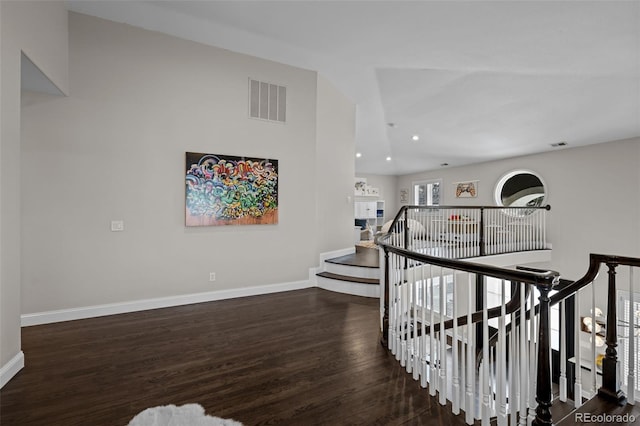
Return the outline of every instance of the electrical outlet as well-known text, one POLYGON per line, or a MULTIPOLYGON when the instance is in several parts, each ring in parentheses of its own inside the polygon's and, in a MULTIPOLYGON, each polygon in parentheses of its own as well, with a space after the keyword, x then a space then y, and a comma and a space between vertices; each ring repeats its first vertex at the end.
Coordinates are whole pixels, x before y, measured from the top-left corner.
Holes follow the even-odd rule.
POLYGON ((210 282, 212 282, 216 281, 216 273, 214 272, 210 272, 209 279, 210 282))

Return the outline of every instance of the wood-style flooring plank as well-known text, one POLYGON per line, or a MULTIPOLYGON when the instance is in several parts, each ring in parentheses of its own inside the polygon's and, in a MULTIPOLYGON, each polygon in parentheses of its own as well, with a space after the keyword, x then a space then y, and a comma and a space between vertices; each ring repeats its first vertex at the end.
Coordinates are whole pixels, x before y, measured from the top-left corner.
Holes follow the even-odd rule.
POLYGON ((125 425, 140 411, 156 405, 200 403, 210 415, 236 419, 248 425, 464 425, 464 417, 450 414, 450 406, 441 406, 404 371, 379 341, 379 301, 314 289, 295 291, 24 328, 22 334, 26 367, 0 391, 0 426, 24 426, 125 425))

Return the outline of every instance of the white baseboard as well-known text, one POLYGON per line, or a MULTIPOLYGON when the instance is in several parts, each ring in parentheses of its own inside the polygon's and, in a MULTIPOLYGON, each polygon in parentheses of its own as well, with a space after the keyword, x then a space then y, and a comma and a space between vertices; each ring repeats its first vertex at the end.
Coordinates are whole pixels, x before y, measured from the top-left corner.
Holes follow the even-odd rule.
POLYGON ((174 296, 91 306, 25 314, 21 315, 21 326, 25 327, 67 321, 155 309, 235 298, 267 294, 309 288, 318 286, 316 274, 324 269, 324 260, 350 254, 355 252, 356 246, 320 254, 320 267, 309 268, 309 280, 259 286, 174 296))
POLYGON ((24 367, 24 354, 21 350, 19 353, 15 355, 12 359, 0 368, 0 389, 24 367))
POLYGON ((317 287, 317 273, 322 272, 322 267, 311 267, 313 268, 309 268, 309 282, 312 287, 317 287))
POLYGON ((104 316, 184 305, 251 296, 303 289, 316 286, 307 280, 285 283, 215 291, 202 293, 182 295, 125 302, 91 306, 58 310, 27 314, 21 315, 21 323, 23 327, 104 316))

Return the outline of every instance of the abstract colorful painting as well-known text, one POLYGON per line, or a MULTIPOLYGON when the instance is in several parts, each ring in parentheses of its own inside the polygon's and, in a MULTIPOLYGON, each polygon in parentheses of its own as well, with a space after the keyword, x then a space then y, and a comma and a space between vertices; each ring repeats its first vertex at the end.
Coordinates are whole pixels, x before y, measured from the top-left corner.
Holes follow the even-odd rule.
POLYGON ((186 152, 186 226, 244 225, 259 224, 278 224, 278 160, 211 154, 186 152))

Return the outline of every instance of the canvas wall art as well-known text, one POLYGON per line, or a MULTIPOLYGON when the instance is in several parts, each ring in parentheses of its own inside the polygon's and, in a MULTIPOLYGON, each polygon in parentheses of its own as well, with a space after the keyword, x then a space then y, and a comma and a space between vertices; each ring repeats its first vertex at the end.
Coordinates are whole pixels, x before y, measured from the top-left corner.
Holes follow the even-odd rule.
POLYGON ((250 225, 261 224, 278 224, 278 160, 202 153, 186 152, 186 197, 186 226, 250 225))

